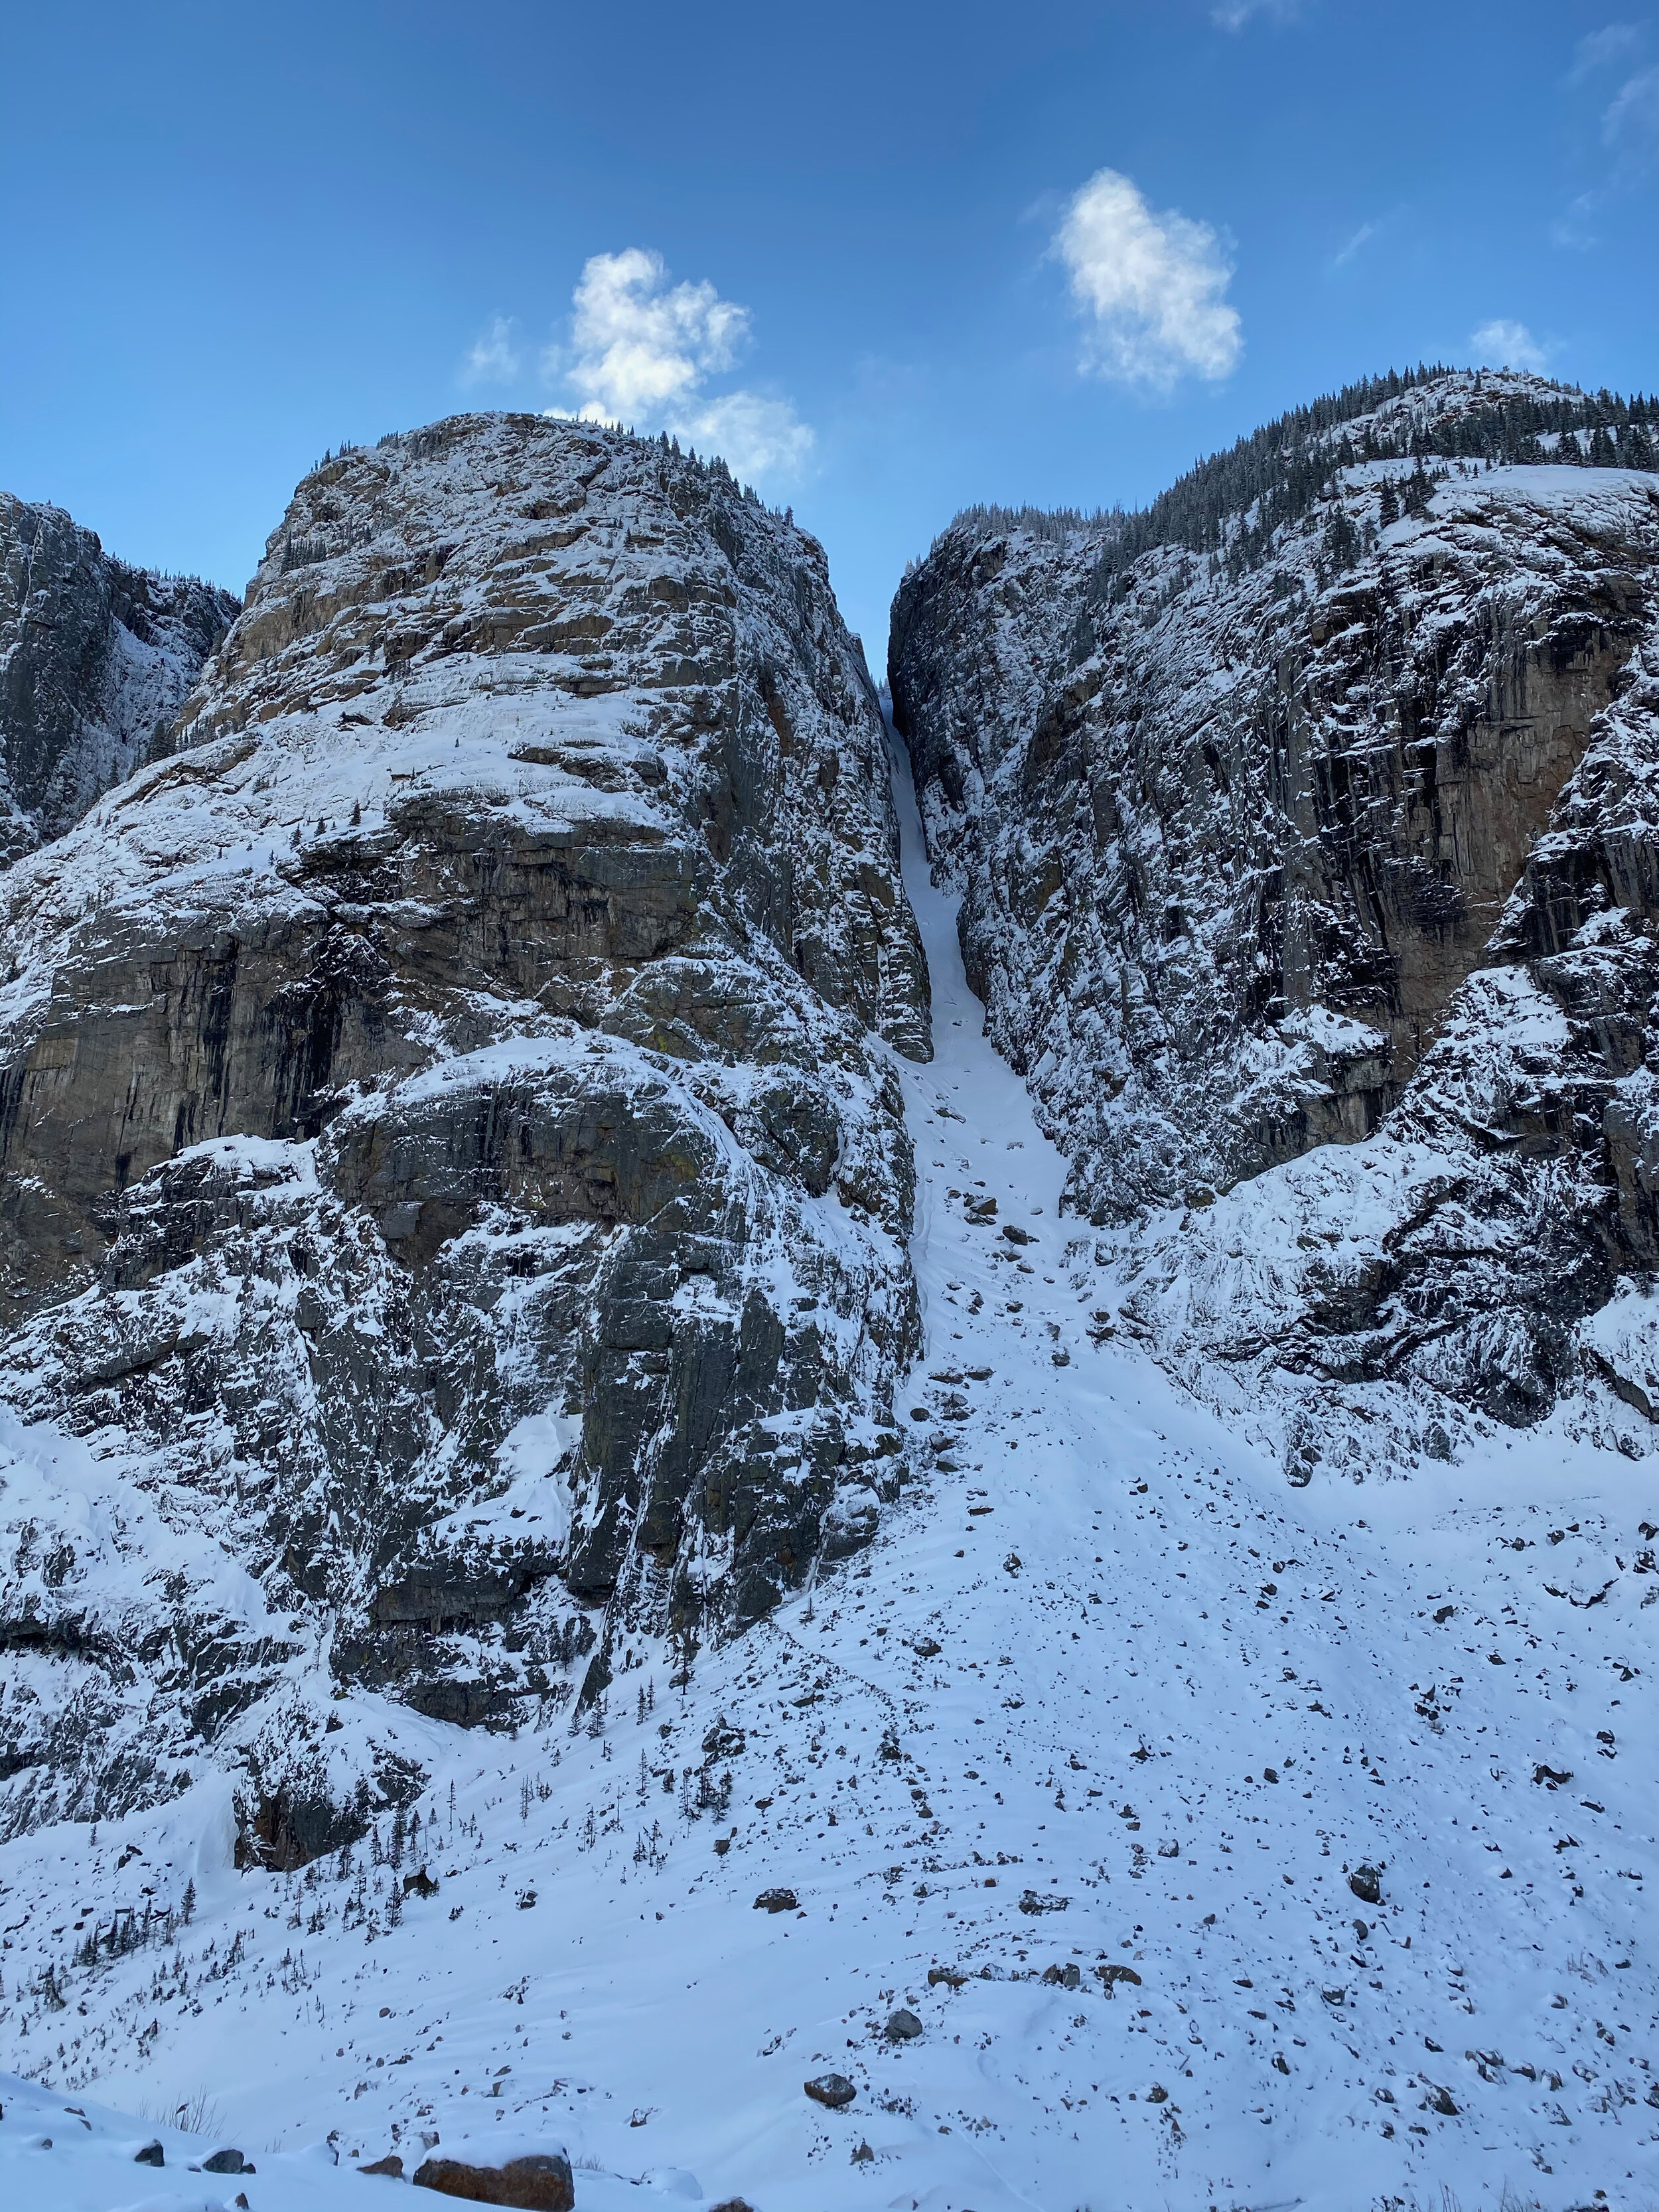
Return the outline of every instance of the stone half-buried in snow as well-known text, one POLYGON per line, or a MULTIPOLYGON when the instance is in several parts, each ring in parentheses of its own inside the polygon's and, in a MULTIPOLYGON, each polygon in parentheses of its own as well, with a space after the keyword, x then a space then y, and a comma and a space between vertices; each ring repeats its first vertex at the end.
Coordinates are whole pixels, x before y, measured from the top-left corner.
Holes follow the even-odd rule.
POLYGON ((637 1629, 718 1636, 763 1616, 821 1559, 866 1542, 897 1482, 890 1389, 920 1341, 908 1243, 914 1170, 890 1048, 927 1055, 926 964, 901 880, 884 727, 867 671, 834 605, 821 547, 708 465, 623 433, 524 416, 467 416, 332 459, 300 487, 232 629, 159 757, 39 855, 0 873, 0 953, 17 982, 0 1028, 1 1403, 28 1423, 99 1436, 110 1533, 88 1547, 47 1453, 28 1517, 64 1579, 0 1589, 48 1650, 67 1645, 98 1587, 141 1589, 113 1646, 76 1644, 106 1686, 110 1723, 91 1741, 64 1700, 31 1710, 27 1758, 0 1790, 0 1831, 131 1810, 233 1729, 261 1770, 248 1802, 249 1854, 295 1864, 319 1837, 392 1813, 361 1729, 327 1735, 334 1688, 362 1685, 432 1719, 503 1729, 609 1682, 618 1635, 637 1629), (195 1654, 165 1685, 125 1678, 129 1654, 195 1654), (329 1674, 286 1672, 325 1622, 329 1674), (188 1408, 220 1412, 210 1445, 188 1408))
POLYGON ((414 2185, 468 2202, 519 2209, 517 2212, 573 2212, 575 2198, 572 2166, 562 2150, 520 2155, 500 2163, 477 2164, 446 2156, 430 2156, 417 2167, 412 2178, 414 2185))
POLYGON ((805 2094, 812 2100, 830 2109, 839 2110, 851 2104, 857 2095, 856 2085, 847 2076, 834 2071, 807 2080, 803 2085, 805 2094))

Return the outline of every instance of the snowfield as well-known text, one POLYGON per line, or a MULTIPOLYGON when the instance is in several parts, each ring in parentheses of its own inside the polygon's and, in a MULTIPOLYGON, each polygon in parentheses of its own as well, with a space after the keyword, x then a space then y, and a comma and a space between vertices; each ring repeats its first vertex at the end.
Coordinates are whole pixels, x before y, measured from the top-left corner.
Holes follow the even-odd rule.
MULTIPOLYGON (((233 1869, 230 1777, 203 1777, 167 1808, 102 1827, 50 1826, 0 1851, 0 2062, 27 2079, 0 2082, 0 2197, 46 2212, 374 2206, 356 2165, 567 2147, 583 2212, 745 2203, 757 2212, 1239 2212, 1300 2204, 1328 2212, 1659 2203, 1656 1959, 1644 1894, 1655 1860, 1655 1500, 1647 1464, 1543 1426, 1389 1481, 1322 1474, 1305 1489, 1174 1384, 1120 1325, 1090 1237, 1057 1210, 1066 1172, 964 983, 951 898, 929 885, 901 757, 908 883, 933 969, 936 1060, 901 1062, 920 1177, 915 1246, 928 1347, 905 1393, 910 1480, 874 1544, 733 1644, 695 1653, 634 1640, 599 1711, 511 1736, 450 1729, 393 1706, 374 1717, 431 1775, 416 1807, 354 1850, 289 1875, 233 1869), (856 2090, 837 2111, 808 2099, 803 2083, 833 2071, 856 2090), (255 2164, 251 2178, 190 2171, 226 2144, 255 2164), (133 2163, 159 2136, 165 2168, 133 2163)), ((33 1431, 30 1480, 54 1463, 33 1431)))

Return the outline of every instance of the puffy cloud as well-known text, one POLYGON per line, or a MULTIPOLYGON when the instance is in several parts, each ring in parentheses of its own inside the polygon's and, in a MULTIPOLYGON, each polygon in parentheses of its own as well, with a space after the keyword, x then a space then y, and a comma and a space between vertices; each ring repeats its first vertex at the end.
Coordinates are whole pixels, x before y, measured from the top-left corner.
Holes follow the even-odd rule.
POLYGON ((661 255, 645 248, 631 247, 590 258, 574 289, 569 346, 550 349, 542 360, 544 375, 564 382, 578 405, 544 410, 550 416, 666 430, 703 452, 719 453, 739 475, 776 481, 796 477, 810 459, 815 435, 787 400, 740 390, 714 396, 704 391, 709 376, 731 368, 750 337, 749 310, 722 297, 708 281, 672 283, 661 255))
POLYGON ((1226 377, 1237 364, 1243 345, 1239 315, 1223 298, 1232 272, 1213 230, 1175 211, 1155 213, 1129 178, 1103 167, 1079 189, 1068 206, 1051 249, 1067 268, 1072 294, 1089 322, 1082 369, 1109 379, 1165 390, 1188 371, 1213 380, 1226 377))
POLYGON ((1477 361, 1482 365, 1541 373, 1547 366, 1548 349, 1539 343, 1523 323, 1510 319, 1496 319, 1482 325, 1471 334, 1470 343, 1477 361))
POLYGON ((516 325, 513 319, 496 315, 471 347, 463 366, 462 380, 468 384, 512 381, 518 374, 523 362, 516 340, 516 325))
POLYGON ((661 255, 635 246, 617 254, 599 254, 587 260, 574 293, 572 337, 575 357, 566 372, 569 383, 606 416, 631 421, 656 416, 668 404, 698 389, 708 372, 729 368, 750 333, 747 309, 721 299, 711 283, 669 284, 661 255))

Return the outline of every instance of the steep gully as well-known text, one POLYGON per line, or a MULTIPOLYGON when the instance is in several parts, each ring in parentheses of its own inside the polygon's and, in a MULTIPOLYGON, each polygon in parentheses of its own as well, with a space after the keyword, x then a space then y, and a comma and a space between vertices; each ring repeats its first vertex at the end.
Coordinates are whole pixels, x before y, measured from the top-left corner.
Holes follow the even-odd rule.
POLYGON ((869 1549, 668 1684, 653 1644, 623 1650, 606 1707, 586 1724, 486 1744, 422 1721, 424 1861, 439 1891, 392 1912, 398 1868, 230 1872, 228 1784, 106 1830, 68 1859, 62 1829, 0 1852, 6 1918, 50 1954, 76 1899, 113 1893, 118 1850, 164 1886, 194 1875, 198 1917, 179 1942, 196 1993, 162 2002, 146 1957, 61 1978, 71 2034, 24 1996, 35 1958, 9 1960, 0 2063, 118 2101, 210 2078, 234 2129, 275 2144, 263 2206, 325 2203, 316 2172, 281 2150, 332 2130, 346 2166, 400 2145, 568 2142, 585 2211, 742 2197, 772 2212, 852 2203, 973 2212, 1170 2205, 1461 2202, 1637 2204, 1659 2177, 1650 2101, 1658 1979, 1639 1905, 1655 1835, 1654 1724, 1637 1700, 1653 1664, 1638 1469, 1540 1427, 1407 1482, 1322 1485, 1287 1499, 1281 1474, 1101 1325, 1092 1253, 1056 1210, 1065 1172, 966 988, 949 899, 929 883, 902 757, 896 753, 908 887, 933 969, 935 1060, 900 1069, 919 1166, 915 1247, 928 1347, 904 1397, 920 1476, 869 1549), (824 2112, 800 2085, 832 2068, 856 2088, 845 2111, 824 2112), (896 2003, 921 2022, 913 2040, 885 2033, 896 2003), (757 1895, 784 1887, 799 1909, 756 1911, 757 1895))

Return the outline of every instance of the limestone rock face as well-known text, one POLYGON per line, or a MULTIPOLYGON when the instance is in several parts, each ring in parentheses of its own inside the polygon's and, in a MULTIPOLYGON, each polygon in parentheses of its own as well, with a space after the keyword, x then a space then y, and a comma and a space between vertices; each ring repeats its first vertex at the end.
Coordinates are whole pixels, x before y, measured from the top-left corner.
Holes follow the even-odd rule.
POLYGON ((178 708, 239 611, 233 596, 196 580, 160 577, 107 556, 97 537, 58 509, 0 494, 0 866, 62 833, 167 740, 178 708))
POLYGON ((934 868, 963 890, 962 942, 993 1037, 1026 1077, 1072 1163, 1071 1198, 1119 1279, 1120 1318, 1230 1411, 1283 1400, 1287 1463, 1304 1471, 1334 1386, 1405 1389, 1380 1429, 1408 1453, 1444 1436, 1441 1397, 1504 1421, 1537 1419, 1583 1370, 1579 1330, 1626 1273, 1653 1266, 1655 1123, 1647 1071, 1656 932, 1650 782, 1659 616, 1659 480, 1645 469, 1559 465, 1568 440, 1582 459, 1592 405, 1528 378, 1444 376, 1322 422, 1310 410, 1240 447, 1254 471, 1238 508, 1139 551, 1124 521, 1012 527, 969 515, 945 534, 895 600, 891 672, 896 716, 911 746, 934 868), (1567 422, 1503 465, 1525 415, 1567 422))
POLYGON ((33 1528, 0 1591, 11 1640, 40 1656, 11 1686, 11 1823, 139 1801, 145 1752, 204 1756, 233 1729, 243 1765, 244 1851, 293 1865, 402 1794, 431 1723, 507 1724, 536 1702, 601 1694, 641 1631, 724 1633, 760 1615, 817 1559, 866 1541, 896 1474, 890 1388, 918 1334, 907 1248, 913 1170, 890 1053, 928 1050, 926 967, 902 884, 880 711, 813 541, 711 467, 622 433, 528 417, 464 417, 331 459, 301 484, 230 632, 179 717, 172 748, 0 882, 8 983, 0 1008, 0 1273, 12 1331, 0 1393, 16 1417, 90 1440, 107 1507, 92 1541, 53 1527, 51 1478, 22 1442, 3 1504, 33 1528), (374 1722, 328 1692, 356 1684, 389 1693, 409 1719, 374 1722))

